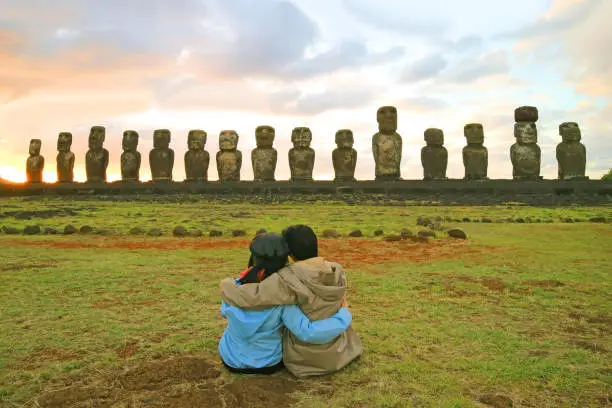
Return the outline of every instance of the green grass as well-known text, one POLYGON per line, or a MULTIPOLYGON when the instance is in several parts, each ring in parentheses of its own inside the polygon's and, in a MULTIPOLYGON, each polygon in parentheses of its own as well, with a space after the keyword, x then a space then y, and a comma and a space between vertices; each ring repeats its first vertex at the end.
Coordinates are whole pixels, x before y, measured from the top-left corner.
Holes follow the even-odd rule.
MULTIPOLYGON (((248 248, 206 248, 206 243, 229 242, 233 239, 122 237, 133 226, 162 228, 168 236, 176 225, 207 230, 247 229, 250 237, 259 227, 275 232, 292 223, 308 223, 318 231, 332 227, 345 234, 358 227, 369 237, 378 228, 394 234, 404 227, 417 231, 417 216, 481 219, 540 218, 554 223, 445 223, 462 228, 471 236, 467 244, 455 247, 444 238, 428 252, 429 245, 381 243, 373 238, 350 239, 355 243, 370 242, 377 252, 386 245, 397 250, 368 255, 378 262, 353 263, 347 268, 354 325, 366 349, 362 358, 336 375, 307 381, 295 397, 295 407, 479 407, 485 395, 502 395, 514 400, 514 406, 553 407, 601 407, 612 398, 612 297, 612 225, 606 224, 558 222, 565 218, 612 217, 612 207, 533 208, 513 205, 494 207, 428 207, 348 205, 341 203, 263 205, 208 202, 157 203, 0 199, 0 211, 76 208, 77 216, 26 220, 0 219, 0 225, 22 227, 27 225, 60 228, 67 224, 90 225, 112 236, 0 236, 0 406, 21 406, 50 388, 94 378, 162 356, 197 354, 218 362, 215 348, 226 323, 219 315, 218 280, 236 274, 246 264, 248 248), (170 249, 122 249, 111 246, 117 241, 162 245, 170 249), (135 354, 121 357, 121 350, 131 344, 135 354), (55 247, 60 244, 70 244, 79 248, 55 247), (198 240, 200 246, 187 245, 198 240)), ((342 263, 347 239, 322 241, 327 255, 342 263)))

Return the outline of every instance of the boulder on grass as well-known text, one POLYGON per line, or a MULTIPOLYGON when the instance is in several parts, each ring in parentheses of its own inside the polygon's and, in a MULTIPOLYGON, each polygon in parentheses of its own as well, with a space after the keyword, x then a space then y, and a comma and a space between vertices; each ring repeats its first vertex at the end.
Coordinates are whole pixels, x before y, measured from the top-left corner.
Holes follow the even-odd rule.
POLYGON ((379 229, 374 231, 374 236, 379 237, 379 236, 383 236, 384 235, 384 231, 381 229, 379 229))
POLYGON ((458 239, 467 239, 467 235, 463 230, 459 229, 452 229, 448 231, 449 238, 450 237, 458 239))
POLYGON ((223 235, 222 231, 215 230, 211 230, 209 233, 209 236, 212 237, 221 237, 223 235))
POLYGON ((232 231, 232 236, 235 237, 239 237, 246 236, 247 234, 245 230, 241 229, 237 229, 232 231))
POLYGON ((403 228, 400 232, 400 234, 401 238, 406 239, 414 235, 413 232, 406 228, 403 228))
POLYGON ((86 226, 82 226, 79 231, 82 234, 89 234, 93 232, 93 228, 90 226, 84 225, 86 226))
POLYGON ((183 226, 176 226, 173 231, 173 236, 178 237, 184 237, 188 235, 188 233, 187 229, 183 226))
POLYGON ((335 230, 333 229, 327 229, 323 231, 322 236, 324 238, 337 238, 341 237, 341 234, 335 230))
POLYGON ((40 226, 36 226, 26 226, 24 229, 23 233, 26 235, 36 235, 41 233, 41 229, 40 226))
POLYGON ((130 229, 129 232, 130 235, 141 235, 145 234, 146 231, 143 229, 139 227, 134 227, 130 229))
POLYGON ((357 229, 352 231, 347 235, 350 237, 363 237, 363 234, 361 230, 357 229))
POLYGON ((163 235, 162 231, 158 228, 151 228, 147 233, 148 236, 155 237, 160 237, 163 235))
POLYGON ((70 235, 75 234, 78 232, 77 228, 71 225, 67 225, 64 229, 64 235, 70 235))

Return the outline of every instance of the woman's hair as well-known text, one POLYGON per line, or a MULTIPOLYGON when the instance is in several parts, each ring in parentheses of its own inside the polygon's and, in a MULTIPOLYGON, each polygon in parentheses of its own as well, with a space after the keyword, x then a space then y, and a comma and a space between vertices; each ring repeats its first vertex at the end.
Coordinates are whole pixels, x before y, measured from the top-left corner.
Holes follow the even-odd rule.
POLYGON ((249 261, 249 266, 251 269, 239 280, 242 284, 259 282, 272 274, 277 272, 287 265, 289 251, 286 243, 282 236, 275 233, 263 233, 255 237, 251 242, 249 247, 251 255, 249 261))

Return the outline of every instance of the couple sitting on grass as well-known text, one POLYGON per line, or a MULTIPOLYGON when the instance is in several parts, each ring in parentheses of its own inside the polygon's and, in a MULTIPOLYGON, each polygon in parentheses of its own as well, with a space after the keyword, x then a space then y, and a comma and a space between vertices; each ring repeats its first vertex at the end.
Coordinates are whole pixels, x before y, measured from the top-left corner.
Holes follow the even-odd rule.
POLYGON ((219 344, 219 352, 225 366, 232 372, 247 374, 271 374, 285 367, 297 377, 302 377, 327 374, 340 370, 362 354, 362 346, 359 338, 351 326, 352 317, 346 306, 347 279, 340 264, 329 262, 318 256, 318 246, 317 237, 310 227, 296 224, 285 229, 282 234, 266 233, 256 236, 250 244, 251 255, 248 267, 237 279, 228 278, 221 282, 222 305, 221 313, 229 322, 219 344))

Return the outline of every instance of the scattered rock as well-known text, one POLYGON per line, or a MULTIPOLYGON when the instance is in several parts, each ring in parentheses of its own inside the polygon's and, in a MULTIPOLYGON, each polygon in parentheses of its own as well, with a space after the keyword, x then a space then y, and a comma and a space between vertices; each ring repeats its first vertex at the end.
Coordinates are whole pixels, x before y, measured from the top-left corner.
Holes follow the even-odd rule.
POLYGON ((267 230, 262 228, 256 231, 258 232, 255 233, 255 237, 256 236, 267 233, 267 230))
POLYGON ((341 236, 341 234, 335 230, 333 229, 327 229, 323 231, 322 236, 324 238, 340 238, 341 236))
POLYGON ((606 218, 604 217, 593 217, 589 219, 590 222, 597 223, 606 223, 606 218))
POLYGON ((245 230, 241 229, 237 229, 232 231, 232 236, 235 237, 239 237, 246 236, 247 234, 245 230))
POLYGON ((141 235, 145 234, 145 230, 142 228, 138 227, 134 227, 130 229, 129 232, 130 235, 141 235))
POLYGON ((199 229, 195 229, 191 231, 190 230, 189 235, 192 237, 198 238, 203 236, 203 231, 199 229))
POLYGON ((223 235, 222 231, 215 230, 211 230, 209 233, 209 236, 212 237, 221 237, 223 235))
POLYGON ((64 229, 64 235, 70 235, 75 234, 78 232, 77 228, 72 225, 67 225, 64 229))
POLYGON ((383 236, 384 235, 384 231, 381 229, 379 229, 374 231, 374 236, 379 237, 379 236, 383 236))
POLYGON ((41 233, 41 229, 40 226, 26 226, 23 231, 24 234, 27 235, 36 235, 41 233))
POLYGON ((147 233, 148 236, 155 237, 159 237, 163 235, 162 231, 158 228, 151 228, 147 233))
POLYGON ((463 230, 459 229, 452 229, 447 232, 449 236, 450 237, 458 239, 467 239, 467 235, 463 230))
POLYGON ((428 243, 429 241, 429 237, 419 236, 412 236, 408 238, 413 242, 418 243, 428 243))
POLYGON ((46 235, 54 235, 58 234, 58 233, 57 229, 49 227, 46 227, 43 232, 46 235))
POLYGON ((403 228, 400 232, 400 234, 401 238, 406 239, 414 235, 413 232, 406 228, 403 228))
POLYGON ((436 237, 436 233, 434 231, 424 230, 420 230, 422 231, 418 231, 417 236, 423 238, 434 238, 436 237))
POLYGON ((452 222, 453 220, 450 216, 446 216, 445 218, 444 216, 444 221, 448 222, 452 222))
POLYGON ((391 235, 383 237, 383 241, 388 242, 394 242, 401 241, 402 239, 402 237, 398 235, 391 235))
POLYGON ((525 223, 525 219, 521 218, 518 218, 514 220, 514 222, 519 223, 525 223))
POLYGON ((14 227, 9 227, 3 226, 2 229, 5 234, 10 235, 16 235, 20 233, 20 232, 21 231, 14 227))
POLYGON ((80 233, 83 234, 89 234, 93 232, 93 228, 90 226, 85 225, 80 228, 80 233))
POLYGON ((417 225, 426 227, 431 224, 432 224, 432 220, 428 218, 420 216, 419 216, 417 220, 417 225))
POLYGON ((352 231, 347 235, 350 237, 363 237, 363 234, 361 230, 357 229, 352 231))
POLYGON ((442 222, 444 220, 443 217, 439 216, 436 216, 435 219, 436 222, 442 222))
POLYGON ((462 220, 462 222, 470 222, 471 220, 470 218, 466 217, 465 216, 462 220))
POLYGON ((492 219, 485 217, 484 216, 481 220, 482 223, 491 223, 493 222, 492 219))
POLYGON ((579 218, 574 218, 574 222, 576 223, 580 223, 584 221, 583 219, 579 218))
POLYGON ((568 218, 564 218, 563 221, 563 222, 568 223, 573 223, 574 221, 574 219, 570 217, 566 217, 568 218))
POLYGON ((182 226, 176 226, 173 231, 173 236, 178 237, 184 237, 188 235, 188 232, 186 228, 182 226))

